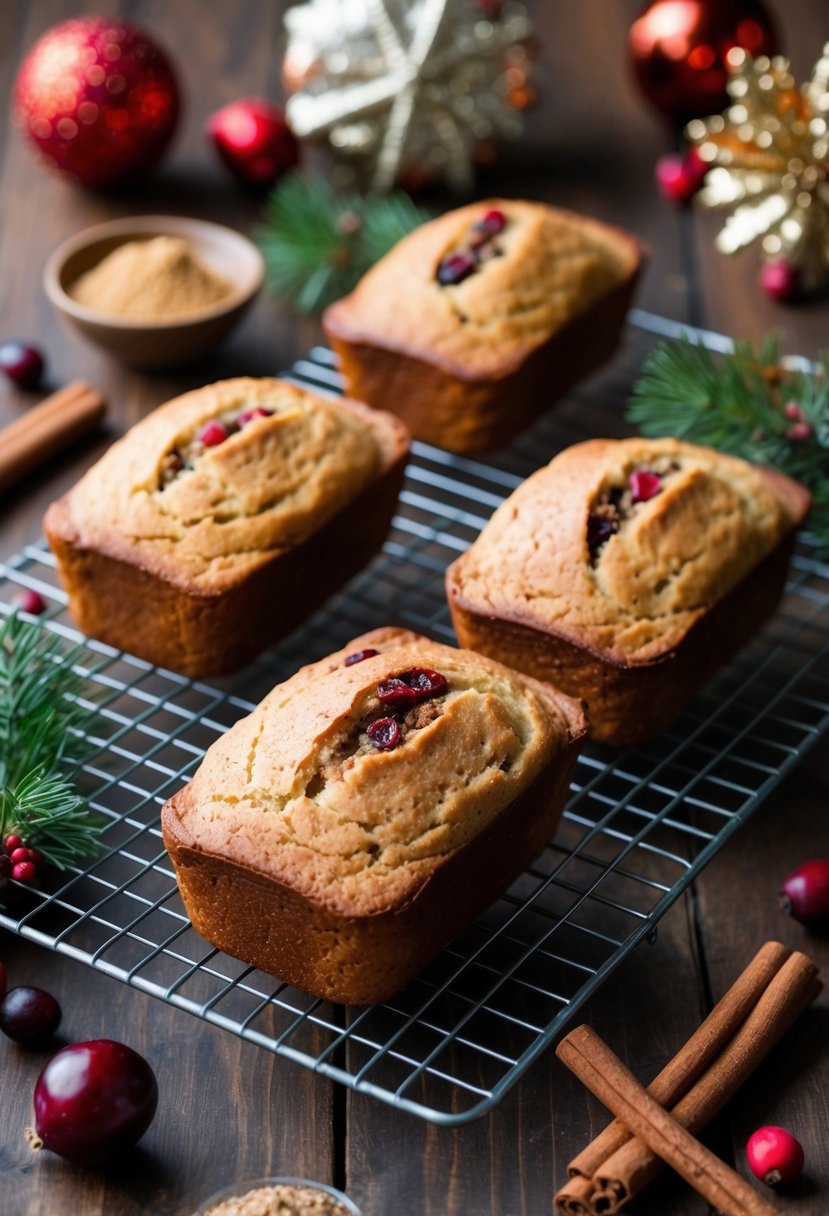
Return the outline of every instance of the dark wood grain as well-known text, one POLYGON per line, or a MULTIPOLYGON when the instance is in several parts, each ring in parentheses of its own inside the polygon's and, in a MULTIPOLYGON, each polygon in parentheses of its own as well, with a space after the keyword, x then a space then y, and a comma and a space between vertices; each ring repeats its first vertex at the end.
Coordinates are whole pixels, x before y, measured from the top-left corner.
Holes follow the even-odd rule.
MULTIPOLYGON (((67 1038, 102 1035, 124 1039, 146 1054, 158 1071, 162 1099, 154 1125, 130 1163, 103 1173, 77 1171, 46 1154, 34 1161, 23 1140, 36 1073, 46 1057, 2 1042, 3 1101, 0 1107, 0 1213, 4 1216, 130 1216, 140 1212, 186 1216, 211 1189, 235 1178, 281 1171, 344 1184, 368 1216, 547 1216, 568 1159, 606 1122, 605 1112, 550 1054, 540 1061, 489 1117, 455 1130, 431 1126, 331 1083, 68 959, 4 935, 0 948, 12 982, 43 985, 62 999, 67 1038)), ((0 335, 34 338, 49 352, 53 385, 81 376, 100 386, 112 403, 107 432, 53 462, 0 503, 0 558, 39 536, 42 512, 117 435, 170 394, 226 375, 268 373, 284 366, 316 339, 319 330, 263 297, 227 346, 207 362, 180 374, 148 377, 120 368, 57 323, 40 287, 41 266, 56 243, 93 222, 138 211, 190 214, 220 220, 248 232, 258 219, 259 204, 243 195, 219 167, 201 132, 204 119, 217 106, 240 95, 279 95, 282 4, 227 0, 220 6, 187 0, 104 0, 95 8, 148 26, 178 59, 187 100, 181 130, 162 170, 135 196, 104 197, 85 193, 47 174, 5 122, 0 126, 0 335)), ((650 266, 638 300, 644 307, 740 335, 776 326, 792 350, 826 345, 827 302, 794 311, 774 307, 757 292, 754 253, 729 262, 713 250, 714 218, 683 216, 659 200, 652 179, 653 160, 672 145, 669 131, 643 104, 627 76, 624 36, 640 0, 529 1, 539 29, 541 103, 529 117, 527 137, 482 177, 481 191, 544 198, 628 227, 651 247, 650 266)), ((778 915, 774 897, 778 882, 801 859, 828 851, 825 818, 829 775, 824 748, 795 774, 664 919, 655 945, 642 946, 590 1003, 588 1020, 641 1078, 648 1079, 678 1047, 764 939, 774 936, 808 949, 826 966, 828 946, 778 915)), ((710 1130, 709 1142, 742 1170, 744 1138, 760 1122, 781 1122, 795 1130, 807 1146, 808 1181, 785 1205, 798 1216, 818 1216, 828 1208, 825 1154, 829 1068, 826 1004, 824 1000, 710 1130)), ((41 31, 78 10, 69 0, 14 0, 0 6, 0 109, 6 114, 16 65, 41 31)), ((779 12, 799 74, 807 73, 825 35, 825 0, 788 0, 779 12)), ((612 414, 596 380, 560 407, 566 433, 620 433, 623 386, 612 414)), ((704 1216, 708 1205, 667 1174, 630 1209, 641 1216, 704 1216)), ((2 384, 0 420, 16 417, 37 398, 2 384)))

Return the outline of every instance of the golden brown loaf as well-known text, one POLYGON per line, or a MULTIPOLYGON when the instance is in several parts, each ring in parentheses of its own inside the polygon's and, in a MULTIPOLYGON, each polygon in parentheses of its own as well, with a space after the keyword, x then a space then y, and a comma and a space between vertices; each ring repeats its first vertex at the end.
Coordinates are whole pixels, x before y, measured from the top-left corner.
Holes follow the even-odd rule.
POLYGON ((185 904, 197 930, 222 949, 319 996, 354 1004, 381 999, 404 985, 542 850, 557 823, 586 721, 579 704, 547 686, 482 658, 394 628, 362 636, 331 657, 299 670, 210 748, 191 783, 165 805, 161 823, 185 904))
POLYGON ((292 627, 372 556, 388 529, 407 451, 407 436, 397 420, 349 401, 334 402, 279 380, 235 379, 193 391, 163 405, 129 431, 46 516, 46 531, 70 598, 70 609, 86 632, 154 661, 194 675, 233 669, 292 627))
POLYGON ((332 305, 324 314, 325 329, 341 359, 347 390, 370 404, 400 414, 415 437, 460 451, 491 447, 506 440, 580 377, 604 361, 614 349, 641 260, 641 247, 626 234, 595 221, 537 203, 497 199, 460 208, 418 228, 369 271, 350 295, 332 305))
POLYGON ((571 447, 521 485, 498 510, 474 544, 448 571, 447 586, 455 627, 462 643, 548 679, 588 700, 593 736, 615 743, 639 741, 665 726, 693 692, 759 626, 780 598, 787 557, 786 543, 808 510, 809 496, 803 488, 782 475, 708 449, 669 439, 596 440, 571 447))

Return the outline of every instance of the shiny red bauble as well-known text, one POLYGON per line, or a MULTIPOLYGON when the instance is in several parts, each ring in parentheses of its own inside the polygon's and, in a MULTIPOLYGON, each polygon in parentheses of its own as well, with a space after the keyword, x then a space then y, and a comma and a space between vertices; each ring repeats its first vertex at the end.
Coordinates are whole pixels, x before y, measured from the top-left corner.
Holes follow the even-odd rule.
POLYGON ((87 187, 102 188, 139 179, 162 155, 173 133, 179 110, 179 92, 173 67, 163 50, 142 30, 125 22, 94 16, 74 18, 53 27, 38 40, 21 65, 14 89, 14 120, 49 164, 87 187))
POLYGON ((629 35, 629 47, 633 72, 641 90, 651 103, 679 125, 693 118, 715 114, 727 105, 725 55, 733 46, 744 47, 752 56, 777 54, 780 46, 773 21, 760 0, 651 0, 633 23, 629 35))
POLYGON ((44 1146, 70 1162, 86 1166, 98 1165, 135 1144, 149 1127, 156 1110, 158 1094, 156 1078, 148 1062, 132 1049, 114 1040, 99 1039, 70 1045, 58 1052, 44 1068, 37 1082, 34 1097, 36 1131, 44 1146))
POLYGON ((226 105, 211 116, 206 126, 206 132, 224 161, 238 179, 246 185, 260 188, 273 185, 284 172, 298 164, 300 154, 298 142, 280 109, 263 99, 245 98, 226 105))

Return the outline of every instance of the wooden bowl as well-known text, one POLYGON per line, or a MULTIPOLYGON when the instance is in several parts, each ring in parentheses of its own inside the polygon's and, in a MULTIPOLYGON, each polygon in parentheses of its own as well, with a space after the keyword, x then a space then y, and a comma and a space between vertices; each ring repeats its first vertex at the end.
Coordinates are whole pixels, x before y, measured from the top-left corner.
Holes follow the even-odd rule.
POLYGON ((59 246, 51 255, 44 270, 44 288, 54 308, 87 338, 122 362, 140 369, 158 369, 184 365, 209 352, 231 332, 262 287, 265 271, 263 257, 251 241, 232 229, 210 222, 182 217, 153 215, 127 218, 99 224, 82 231, 59 246), (134 240, 148 239, 161 234, 186 238, 192 252, 206 265, 233 286, 231 292, 219 302, 179 318, 154 321, 119 319, 80 304, 67 293, 73 282, 121 244, 134 240))

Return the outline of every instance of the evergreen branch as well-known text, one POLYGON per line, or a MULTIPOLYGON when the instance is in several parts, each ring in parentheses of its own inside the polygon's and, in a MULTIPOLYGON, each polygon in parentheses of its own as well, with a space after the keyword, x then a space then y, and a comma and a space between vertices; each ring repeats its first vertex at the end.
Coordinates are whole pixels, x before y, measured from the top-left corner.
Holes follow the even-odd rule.
POLYGON ((628 402, 627 418, 649 436, 668 435, 713 447, 754 462, 774 466, 804 484, 814 496, 808 525, 818 540, 821 557, 829 556, 829 354, 823 354, 818 371, 788 370, 782 365, 777 341, 768 335, 757 350, 749 343, 737 343, 732 354, 716 355, 685 337, 677 341, 660 343, 647 358, 628 402))
POLYGON ((256 237, 266 263, 269 287, 276 296, 287 298, 302 316, 320 312, 327 304, 350 292, 366 271, 406 235, 430 217, 403 192, 375 197, 336 191, 323 177, 295 171, 282 179, 268 200, 264 223, 256 237))
POLYGON ((83 699, 83 682, 73 667, 79 647, 66 648, 58 637, 12 613, 0 626, 0 836, 14 831, 60 868, 93 852, 103 822, 88 813, 65 771, 90 751, 89 734, 98 716, 97 708, 83 699))

